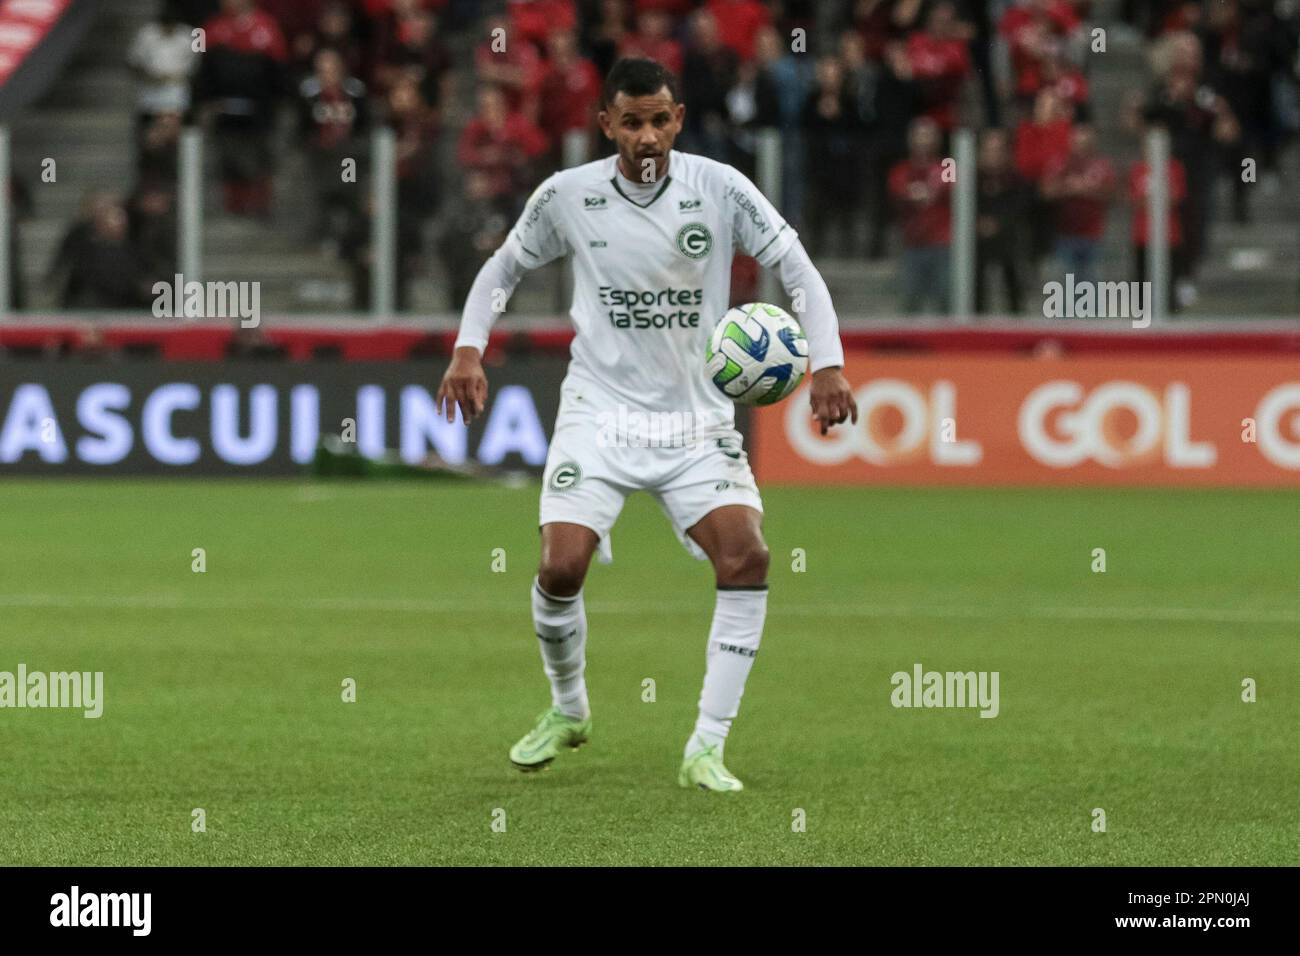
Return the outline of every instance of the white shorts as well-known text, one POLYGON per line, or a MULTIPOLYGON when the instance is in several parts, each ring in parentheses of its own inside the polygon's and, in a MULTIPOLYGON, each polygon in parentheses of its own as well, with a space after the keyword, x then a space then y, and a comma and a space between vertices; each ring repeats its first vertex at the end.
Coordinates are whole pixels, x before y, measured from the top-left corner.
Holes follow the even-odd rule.
POLYGON ((709 513, 724 505, 745 505, 762 513, 762 501, 738 432, 733 428, 679 447, 638 447, 601 440, 593 416, 562 407, 548 454, 541 493, 539 525, 555 522, 573 523, 590 528, 599 536, 598 559, 606 565, 612 561, 611 531, 629 494, 640 489, 652 493, 669 519, 678 538, 692 556, 704 561, 708 555, 685 533, 709 513))

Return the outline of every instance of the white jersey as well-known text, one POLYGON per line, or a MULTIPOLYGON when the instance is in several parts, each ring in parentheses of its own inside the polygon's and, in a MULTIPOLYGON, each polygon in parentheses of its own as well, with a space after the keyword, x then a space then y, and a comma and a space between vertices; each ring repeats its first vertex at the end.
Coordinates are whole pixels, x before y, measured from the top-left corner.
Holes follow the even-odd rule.
POLYGON ((526 268, 533 269, 564 255, 572 255, 574 284, 571 317, 576 330, 564 393, 580 392, 585 405, 611 412, 620 404, 632 410, 691 414, 694 421, 731 428, 735 407, 708 379, 703 368, 706 346, 713 327, 729 307, 733 250, 750 254, 766 267, 778 261, 796 240, 796 233, 744 175, 726 164, 673 150, 664 180, 644 200, 634 201, 620 184, 616 155, 557 173, 538 186, 504 246, 526 268))

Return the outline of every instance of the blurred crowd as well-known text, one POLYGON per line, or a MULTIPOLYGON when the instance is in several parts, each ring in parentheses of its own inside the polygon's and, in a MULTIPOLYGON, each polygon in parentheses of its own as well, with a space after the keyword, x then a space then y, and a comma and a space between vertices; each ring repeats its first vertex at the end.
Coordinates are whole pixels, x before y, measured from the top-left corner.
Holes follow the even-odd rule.
POLYGON ((1244 223, 1251 215, 1251 190, 1241 174, 1244 159, 1257 164, 1256 179, 1270 176, 1297 121, 1297 4, 1264 0, 1123 0, 1124 26, 1094 21, 1090 0, 510 0, 169 0, 132 43, 126 61, 138 77, 136 182, 128 198, 89 195, 56 260, 65 307, 122 307, 148 302, 147 281, 175 272, 177 143, 187 123, 206 127, 225 212, 271 223, 278 174, 291 150, 309 179, 315 205, 296 217, 305 235, 350 264, 357 307, 368 301, 371 214, 365 183, 370 131, 383 124, 397 134, 399 309, 409 304, 409 284, 437 256, 447 275, 449 308, 459 306, 479 265, 498 246, 530 191, 549 171, 609 151, 594 125, 602 78, 619 56, 649 56, 677 71, 688 113, 678 148, 731 162, 753 176, 759 130, 780 130, 783 162, 779 205, 815 255, 864 260, 897 255, 902 309, 909 312, 945 312, 950 239, 951 133, 960 126, 978 131, 977 303, 980 310, 1020 311, 1046 260, 1082 279, 1095 278, 1108 219, 1118 204, 1130 203, 1133 278, 1141 278, 1148 231, 1143 204, 1149 177, 1143 161, 1124 164, 1101 148, 1098 127, 1130 133, 1128 156, 1138 156, 1137 135, 1159 127, 1170 134, 1171 238, 1178 307, 1193 302, 1220 179, 1231 182, 1231 216, 1244 223), (1117 27, 1143 39, 1150 73, 1099 118, 1090 80, 1117 27), (202 26, 206 50, 193 51, 193 27, 202 26))

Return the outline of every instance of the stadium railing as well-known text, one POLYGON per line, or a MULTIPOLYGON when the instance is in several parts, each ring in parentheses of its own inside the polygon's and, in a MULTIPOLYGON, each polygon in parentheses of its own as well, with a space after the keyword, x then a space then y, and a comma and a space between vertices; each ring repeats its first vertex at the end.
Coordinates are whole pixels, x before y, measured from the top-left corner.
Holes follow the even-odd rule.
MULTIPOLYGON (((376 211, 370 225, 373 260, 369 315, 339 316, 340 321, 382 322, 393 315, 398 271, 396 148, 393 131, 380 127, 371 135, 370 152, 375 175, 370 177, 369 196, 376 211)), ((941 321, 961 324, 975 321, 976 221, 976 183, 975 133, 963 128, 953 133, 952 237, 949 280, 952 309, 941 321)), ((1144 140, 1144 155, 1150 175, 1145 201, 1152 237, 1146 248, 1147 301, 1150 309, 1143 324, 1165 324, 1171 277, 1169 237, 1167 233, 1170 191, 1167 177, 1169 146, 1167 133, 1151 129, 1144 140)), ((184 281, 201 281, 204 274, 204 133, 198 128, 186 129, 179 153, 177 260, 184 281)), ((778 129, 764 129, 756 134, 756 185, 779 208, 781 203, 782 137, 778 129)), ((11 198, 0 189, 0 316, 10 316, 10 242, 11 198)), ((586 135, 573 135, 563 143, 564 166, 573 166, 589 158, 586 135)), ((0 125, 0 181, 6 180, 10 159, 9 129, 0 125)), ((758 291, 764 300, 779 301, 781 296, 774 276, 763 272, 758 291)), ((567 286, 567 274, 557 287, 555 314, 563 312, 561 291, 567 286)), ((842 317, 850 328, 859 319, 849 310, 842 317)), ((1224 320, 1239 324, 1242 318, 1223 316, 1224 320)), ((277 324, 293 319, 285 315, 276 319, 277 324)), ((1292 324, 1296 319, 1285 317, 1279 321, 1292 324)), ((1215 323, 1215 317, 1202 317, 1202 321, 1215 323)), ((981 324, 997 319, 980 318, 981 324)))

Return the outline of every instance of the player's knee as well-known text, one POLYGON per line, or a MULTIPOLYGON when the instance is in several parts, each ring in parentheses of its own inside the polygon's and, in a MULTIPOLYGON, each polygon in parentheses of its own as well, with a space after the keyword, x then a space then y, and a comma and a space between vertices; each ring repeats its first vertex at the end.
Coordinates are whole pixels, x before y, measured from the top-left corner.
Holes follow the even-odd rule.
POLYGON ((759 540, 734 549, 729 549, 720 556, 716 563, 716 574, 719 584, 728 585, 753 585, 765 583, 770 560, 769 550, 763 542, 759 540))
POLYGON ((543 559, 538 572, 538 582, 543 591, 556 597, 570 597, 578 593, 584 582, 587 562, 577 557, 549 555, 543 559))

